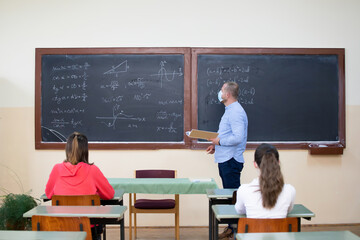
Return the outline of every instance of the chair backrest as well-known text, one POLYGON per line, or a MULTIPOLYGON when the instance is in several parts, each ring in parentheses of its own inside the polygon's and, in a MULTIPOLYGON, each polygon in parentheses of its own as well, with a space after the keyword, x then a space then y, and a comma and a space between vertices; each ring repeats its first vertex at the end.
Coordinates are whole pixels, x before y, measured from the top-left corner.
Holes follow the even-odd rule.
POLYGON ((236 204, 237 196, 237 191, 236 189, 233 193, 232 198, 232 202, 231 200, 232 204, 236 204))
POLYGON ((238 233, 245 233, 266 232, 297 232, 298 230, 298 219, 296 218, 292 218, 270 219, 264 219, 244 218, 239 218, 238 225, 238 233))
POLYGON ((52 198, 52 205, 61 206, 99 206, 100 204, 100 199, 99 195, 53 195, 52 198))
POLYGON ((87 233, 86 238, 86 240, 92 240, 90 221, 88 217, 57 217, 45 216, 33 215, 32 218, 32 230, 35 231, 83 231, 87 233))
POLYGON ((136 170, 135 173, 135 178, 176 178, 176 170, 136 170))

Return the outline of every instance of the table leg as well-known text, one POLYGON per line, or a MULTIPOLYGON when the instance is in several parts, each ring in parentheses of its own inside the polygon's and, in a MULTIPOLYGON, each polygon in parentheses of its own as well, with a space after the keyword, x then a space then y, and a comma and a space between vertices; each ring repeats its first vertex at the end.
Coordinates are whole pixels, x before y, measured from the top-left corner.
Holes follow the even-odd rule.
POLYGON ((299 216, 298 221, 298 232, 301 232, 301 219, 299 216))
POLYGON ((120 238, 121 240, 125 240, 125 236, 124 221, 124 215, 123 217, 120 221, 120 238))
POLYGON ((106 240, 106 224, 104 224, 103 227, 103 240, 106 240))
POLYGON ((210 197, 209 202, 209 240, 212 240, 213 234, 213 225, 212 227, 213 223, 212 225, 213 221, 212 206, 212 201, 210 197))
MULTIPOLYGON (((120 238, 121 240, 125 240, 125 234, 124 223, 124 219, 125 213, 123 217, 120 221, 120 238)), ((123 206, 123 199, 121 199, 119 203, 120 206, 123 206)))
POLYGON ((217 219, 214 217, 214 227, 213 225, 214 229, 213 233, 214 231, 213 239, 215 240, 216 239, 217 240, 218 238, 218 227, 219 223, 217 219))

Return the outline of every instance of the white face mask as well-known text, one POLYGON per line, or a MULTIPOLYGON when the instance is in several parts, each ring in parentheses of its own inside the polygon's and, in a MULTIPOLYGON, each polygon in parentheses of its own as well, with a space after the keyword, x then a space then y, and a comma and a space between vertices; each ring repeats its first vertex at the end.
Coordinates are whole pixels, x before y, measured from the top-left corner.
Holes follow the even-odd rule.
POLYGON ((223 98, 222 100, 222 92, 221 89, 218 93, 218 99, 221 104, 224 100, 223 98))

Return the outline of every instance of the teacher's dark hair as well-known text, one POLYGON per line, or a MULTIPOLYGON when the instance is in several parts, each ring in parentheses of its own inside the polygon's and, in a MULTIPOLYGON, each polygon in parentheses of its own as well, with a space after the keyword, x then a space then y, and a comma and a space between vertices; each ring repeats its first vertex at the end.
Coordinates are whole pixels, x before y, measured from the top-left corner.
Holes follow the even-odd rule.
POLYGON ((262 203, 264 208, 270 209, 274 207, 277 201, 278 197, 282 191, 284 185, 284 181, 283 176, 281 172, 279 161, 279 154, 276 148, 269 144, 262 144, 255 150, 255 161, 260 169, 260 175, 259 179, 261 196, 262 196, 262 203))
POLYGON ((88 159, 88 140, 86 136, 80 133, 76 132, 73 132, 68 138, 66 146, 66 158, 65 162, 69 162, 74 165, 78 164, 79 162, 83 162, 89 164, 88 159))

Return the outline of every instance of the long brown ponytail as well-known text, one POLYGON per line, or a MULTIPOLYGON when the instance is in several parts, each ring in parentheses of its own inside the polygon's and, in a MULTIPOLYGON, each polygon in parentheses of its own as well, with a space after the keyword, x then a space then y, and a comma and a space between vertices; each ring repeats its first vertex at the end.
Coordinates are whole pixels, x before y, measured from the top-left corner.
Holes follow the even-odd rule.
POLYGON ((284 181, 279 162, 279 155, 277 149, 273 146, 269 144, 262 144, 255 150, 255 161, 259 167, 261 172, 259 178, 261 197, 262 195, 262 203, 264 208, 270 209, 274 207, 277 201, 278 197, 282 191, 284 185, 284 181))
POLYGON ((88 141, 86 136, 80 133, 76 132, 74 132, 74 133, 70 135, 67 141, 66 148, 66 162, 69 162, 74 165, 78 164, 80 162, 88 163, 89 165, 88 158, 88 141))

